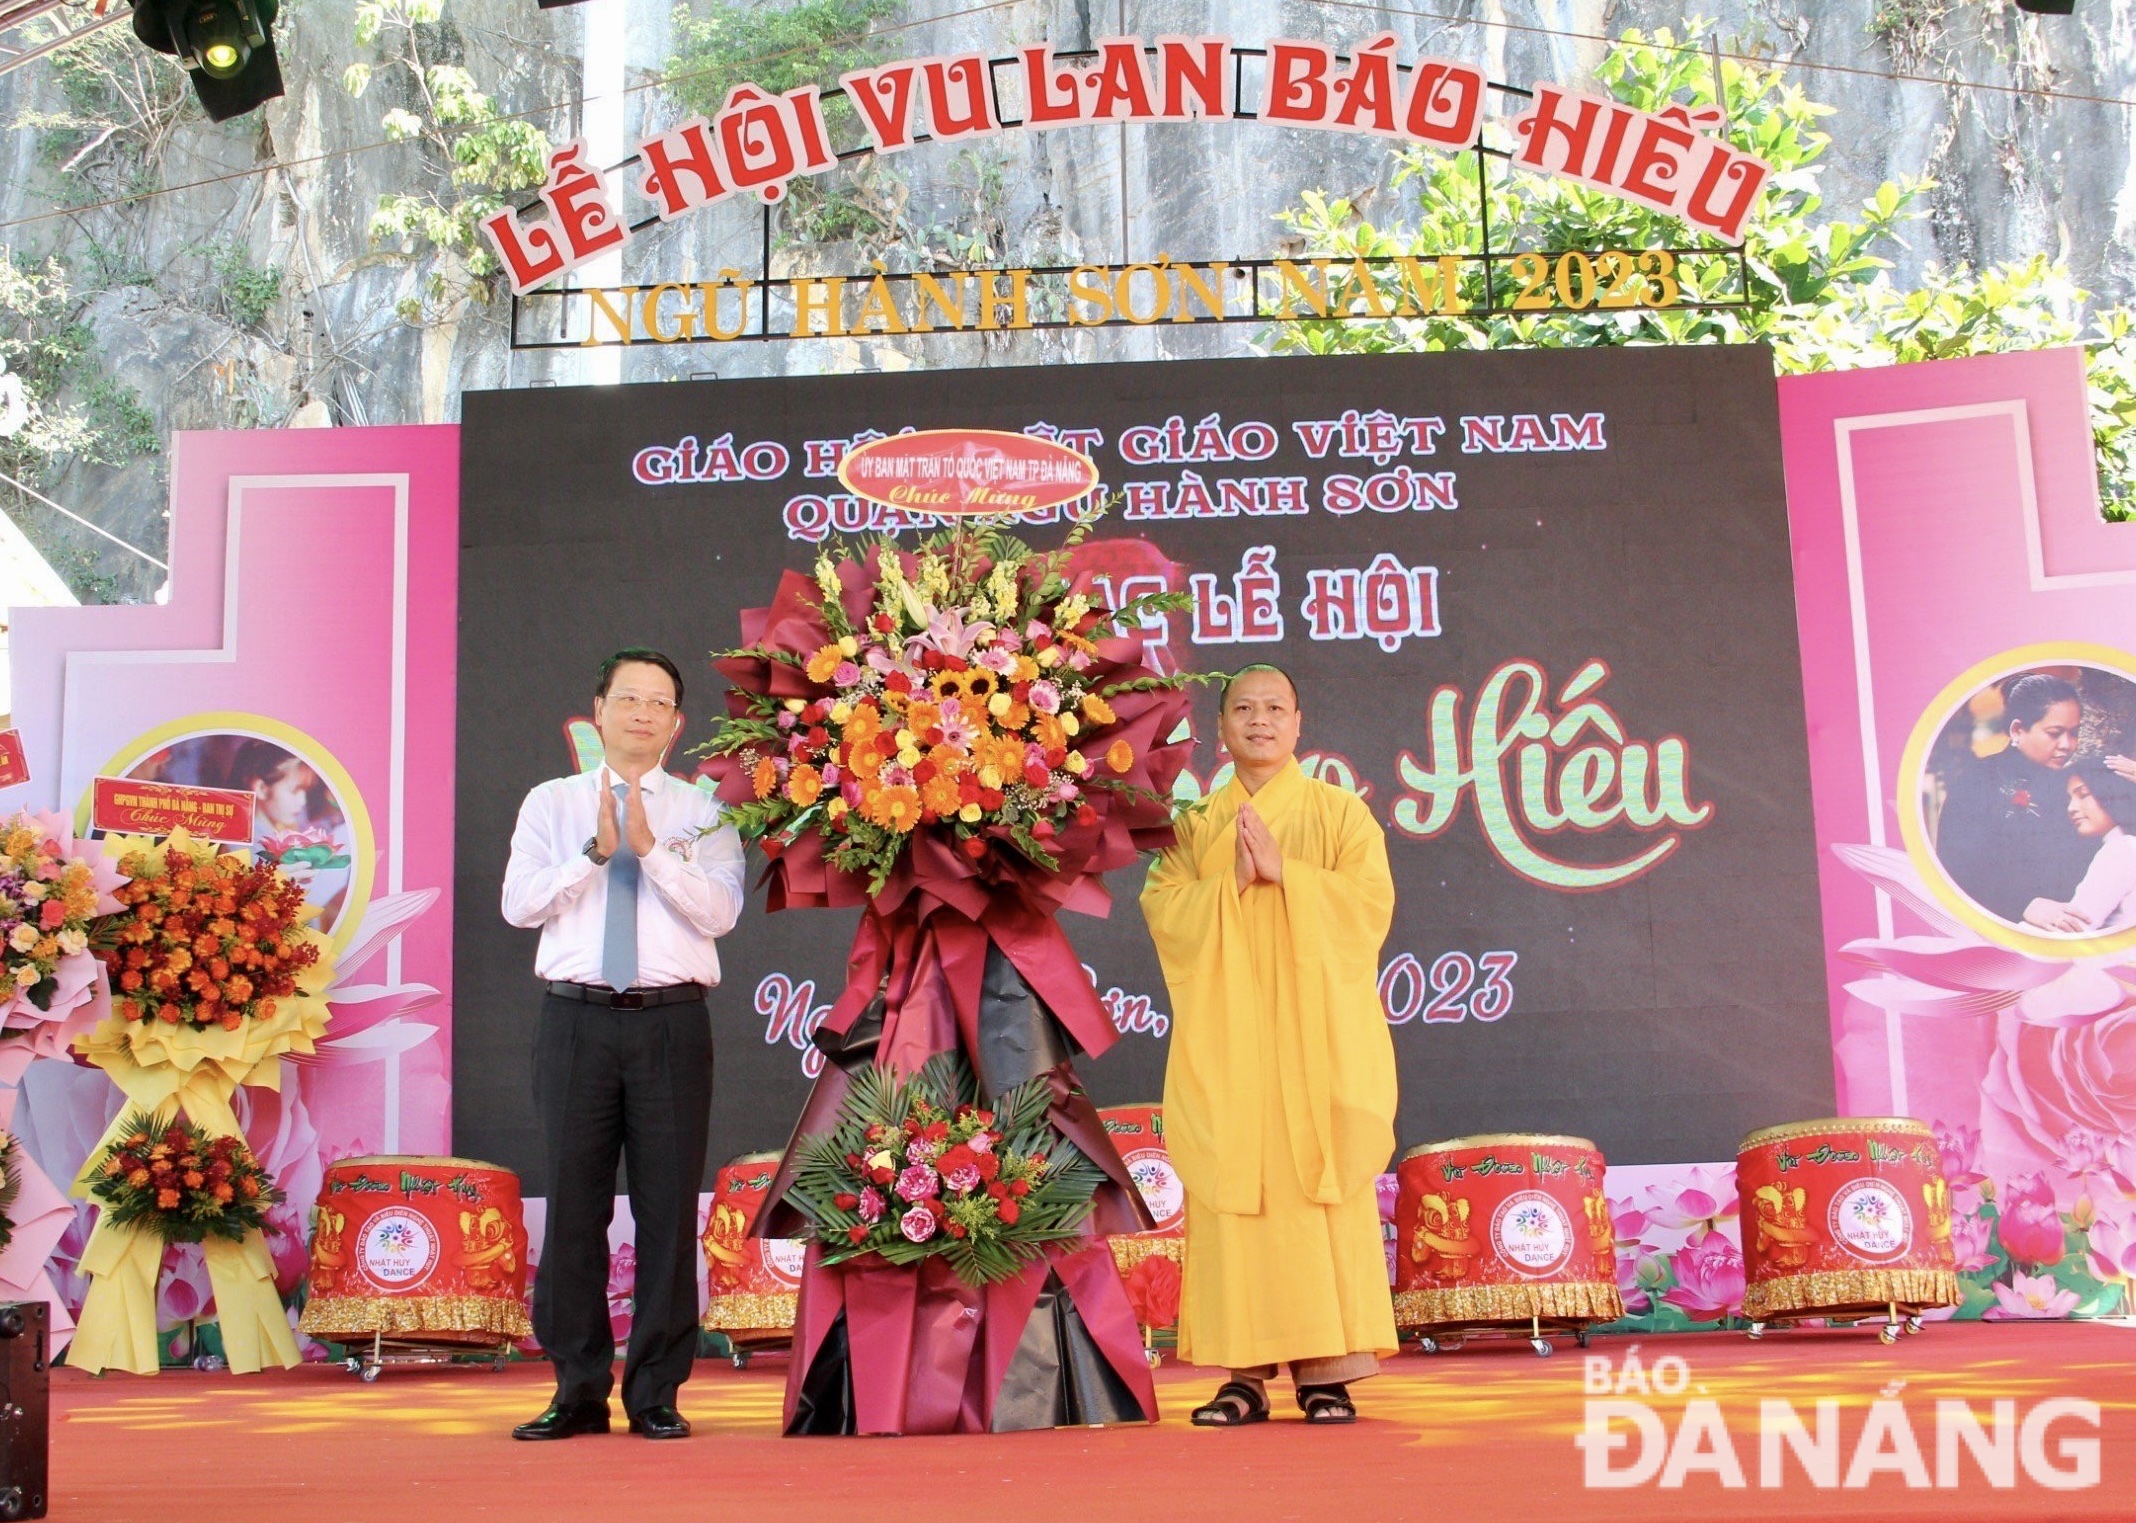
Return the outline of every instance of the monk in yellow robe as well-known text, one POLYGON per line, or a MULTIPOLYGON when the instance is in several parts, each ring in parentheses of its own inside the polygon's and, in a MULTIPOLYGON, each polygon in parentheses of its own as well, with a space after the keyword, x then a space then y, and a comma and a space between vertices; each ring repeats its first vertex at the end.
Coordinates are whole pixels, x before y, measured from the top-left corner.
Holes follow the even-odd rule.
POLYGON ((1220 732, 1236 769, 1229 784, 1179 821, 1177 842, 1151 870, 1141 901, 1169 986, 1175 1016, 1163 1102, 1168 1148, 1186 1189, 1186 1261, 1178 1333, 1181 1357, 1231 1371, 1216 1398, 1193 1414, 1197 1425, 1233 1427, 1268 1417, 1265 1381, 1288 1362, 1301 1409, 1312 1423, 1356 1420, 1346 1383, 1377 1373, 1378 1356, 1397 1347, 1376 1197, 1376 1179, 1392 1155, 1397 1070, 1376 981, 1395 900, 1382 827, 1356 795, 1306 777, 1294 758, 1302 722, 1294 684, 1274 666, 1253 666, 1232 678, 1220 704, 1220 732))

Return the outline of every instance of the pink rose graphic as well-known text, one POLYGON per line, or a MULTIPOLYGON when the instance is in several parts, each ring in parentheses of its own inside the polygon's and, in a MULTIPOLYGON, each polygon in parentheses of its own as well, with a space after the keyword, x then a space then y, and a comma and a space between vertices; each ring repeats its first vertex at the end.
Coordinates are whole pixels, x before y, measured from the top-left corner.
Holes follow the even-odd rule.
POLYGON ((873 1185, 863 1188, 858 1198, 857 1213, 862 1221, 872 1225, 880 1220, 885 1213, 886 1203, 881 1193, 873 1185))
POLYGON ((954 1169, 944 1177, 944 1183, 952 1190, 967 1193, 977 1188, 981 1182, 981 1176, 976 1166, 967 1164, 954 1169))
POLYGON ((2064 1224, 2056 1208, 2053 1196, 2042 1175, 2035 1174, 2011 1180, 2001 1195, 2000 1241, 2013 1260, 2036 1267, 2058 1264, 2064 1255, 2064 1224))
POLYGON ((633 1320, 633 1300, 635 1288, 635 1252, 633 1243, 624 1243, 613 1251, 606 1290, 612 1338, 619 1344, 628 1340, 633 1320))
POLYGON ((897 1195, 908 1202, 915 1202, 935 1197, 939 1192, 940 1183, 939 1178, 933 1169, 923 1164, 914 1164, 903 1171, 898 1177, 895 1188, 897 1195))
POLYGON ((915 1205, 900 1218, 899 1230, 908 1241, 919 1243, 927 1241, 935 1235, 937 1224, 934 1215, 923 1206, 915 1205))
POLYGON ((2059 1287, 2051 1277, 2015 1273, 2009 1286, 1999 1282, 1991 1286, 1998 1304, 1982 1313, 1985 1320, 2055 1319, 2067 1317, 2076 1306, 2079 1298, 2075 1292, 2059 1287))
POLYGON ((1664 1294, 1664 1301, 1681 1309, 1692 1321, 1711 1321, 1740 1312, 1745 1286, 1745 1266, 1741 1253, 1717 1233, 1710 1233, 1701 1240, 1689 1243, 1670 1259, 1678 1283, 1664 1294))

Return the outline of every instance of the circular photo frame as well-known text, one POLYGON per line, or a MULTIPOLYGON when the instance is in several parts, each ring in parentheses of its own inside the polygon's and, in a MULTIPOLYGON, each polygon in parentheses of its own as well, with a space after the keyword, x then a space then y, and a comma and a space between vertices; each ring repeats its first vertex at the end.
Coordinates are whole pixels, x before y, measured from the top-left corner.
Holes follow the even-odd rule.
MULTIPOLYGON (((370 901, 376 845, 367 811, 350 773, 317 740, 293 727, 254 713, 218 712, 192 715, 145 732, 124 746, 99 769, 99 775, 250 792, 255 801, 251 852, 272 856, 305 889, 307 901, 320 909, 316 927, 342 950, 370 901)), ((86 794, 77 806, 76 832, 89 833, 91 800, 86 794)))
POLYGON ((1900 762, 1898 812, 1906 851, 1926 885, 1958 919, 1990 942, 2055 961, 2136 948, 2136 782, 2123 774, 2136 768, 2136 655, 2093 643, 2049 642, 2009 650, 1960 673, 1935 697, 1916 724, 1900 762))

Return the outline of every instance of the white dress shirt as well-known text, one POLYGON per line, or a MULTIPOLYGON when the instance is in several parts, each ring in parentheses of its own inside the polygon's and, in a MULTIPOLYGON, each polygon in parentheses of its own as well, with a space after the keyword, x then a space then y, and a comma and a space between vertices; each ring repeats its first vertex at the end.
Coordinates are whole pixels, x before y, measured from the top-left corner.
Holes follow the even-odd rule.
MULTIPOLYGON (((745 898, 743 844, 710 793, 656 769, 639 782, 656 846, 641 861, 643 881, 638 897, 638 988, 649 989, 685 983, 716 985, 721 974, 714 940, 734 926, 745 898)), ((528 793, 519 813, 503 887, 502 915, 513 926, 542 929, 535 971, 540 979, 601 985, 609 873, 584 852, 596 829, 599 803, 621 781, 605 768, 543 783, 528 793)), ((631 849, 622 839, 618 853, 631 849)))
POLYGON ((2071 908, 2088 919, 2092 932, 2126 929, 2136 918, 2136 838, 2117 826, 2105 835, 2071 901, 2071 908))

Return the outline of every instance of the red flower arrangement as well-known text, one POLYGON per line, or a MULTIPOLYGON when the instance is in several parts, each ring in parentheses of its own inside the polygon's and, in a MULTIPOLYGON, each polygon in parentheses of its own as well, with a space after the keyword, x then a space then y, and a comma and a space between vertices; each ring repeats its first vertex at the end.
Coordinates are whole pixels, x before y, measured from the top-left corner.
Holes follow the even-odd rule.
POLYGON ((320 960, 320 946, 304 926, 305 892, 268 861, 253 861, 175 832, 167 842, 126 852, 118 861, 131 880, 115 891, 123 909, 100 925, 96 949, 109 974, 114 1004, 127 1020, 235 1030, 250 1020, 274 1018, 277 1001, 299 995, 298 977, 320 960))
POLYGON ((141 1226, 169 1242, 202 1242, 210 1235, 240 1242, 263 1225, 266 1211, 284 1198, 240 1135, 210 1137, 183 1118, 159 1125, 140 1117, 101 1152, 89 1172, 92 1195, 102 1202, 114 1227, 141 1226))

